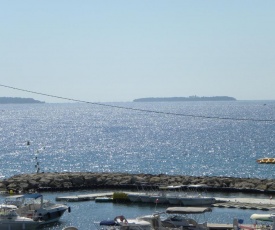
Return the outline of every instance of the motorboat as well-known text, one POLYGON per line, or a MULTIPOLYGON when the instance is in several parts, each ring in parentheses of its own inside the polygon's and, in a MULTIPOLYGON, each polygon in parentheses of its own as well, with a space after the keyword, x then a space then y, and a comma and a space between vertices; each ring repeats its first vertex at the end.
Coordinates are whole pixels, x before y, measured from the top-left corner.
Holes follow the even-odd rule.
POLYGON ((58 204, 47 201, 43 199, 43 195, 38 193, 32 193, 34 194, 29 194, 10 196, 5 199, 5 204, 15 205, 17 207, 16 212, 21 216, 30 218, 36 221, 39 220, 41 224, 46 224, 58 221, 61 218, 65 211, 71 212, 71 208, 63 204, 58 204))
POLYGON ((17 207, 14 205, 9 205, 3 204, 1 205, 0 206, 0 229, 3 230, 31 230, 35 229, 40 225, 40 221, 34 221, 33 219, 25 217, 19 216, 17 212, 16 213, 17 207))
POLYGON ((270 213, 268 214, 252 214, 250 217, 250 219, 258 221, 268 221, 273 222, 275 219, 275 213, 270 213))
POLYGON ((166 199, 168 200, 169 204, 175 205, 190 206, 209 206, 215 203, 216 203, 216 199, 213 197, 204 197, 199 194, 200 195, 192 196, 186 196, 180 194, 178 195, 167 195, 166 199))
POLYGON ((250 230, 259 229, 263 229, 267 230, 267 229, 271 230, 275 230, 275 213, 271 213, 267 214, 261 213, 263 214, 252 214, 250 217, 251 220, 255 222, 250 226, 252 227, 243 225, 244 220, 235 218, 233 220, 233 229, 252 229, 250 230), (268 223, 265 222, 272 222, 272 224, 268 223))
POLYGON ((126 219, 124 216, 120 215, 122 216, 117 216, 112 220, 105 220, 101 221, 98 223, 96 222, 97 229, 106 230, 127 230, 152 230, 152 228, 151 223, 145 220, 139 219, 126 219))
MULTIPOLYGON (((178 229, 203 230, 207 230, 207 222, 201 224, 197 222, 193 219, 182 216, 175 219, 175 215, 168 217, 166 217, 163 221, 161 215, 164 213, 153 213, 155 214, 142 216, 132 219, 127 219, 123 216, 118 216, 111 220, 106 220, 96 223, 99 227, 96 229, 105 230, 165 230, 178 229)), ((174 208, 168 208, 166 211, 167 214, 171 212, 176 213, 184 214, 197 213, 195 214, 203 213, 210 210, 209 208, 195 208, 191 210, 190 208, 182 210, 183 206, 176 209, 174 208)))
POLYGON ((180 228, 178 227, 189 229, 205 230, 208 229, 206 220, 202 223, 199 223, 199 222, 198 218, 195 219, 194 215, 202 214, 213 211, 211 210, 213 209, 206 207, 170 207, 168 208, 167 208, 165 213, 166 217, 162 219, 161 224, 162 222, 162 226, 172 228, 180 228))
POLYGON ((275 164, 275 158, 259 158, 261 159, 257 159, 256 162, 260 164, 275 164))

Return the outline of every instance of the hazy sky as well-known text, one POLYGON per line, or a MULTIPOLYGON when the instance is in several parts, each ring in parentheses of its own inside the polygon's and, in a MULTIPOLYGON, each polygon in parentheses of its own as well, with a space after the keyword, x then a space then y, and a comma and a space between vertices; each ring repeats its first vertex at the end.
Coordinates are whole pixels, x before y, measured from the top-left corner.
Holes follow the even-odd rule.
MULTIPOLYGON (((19 0, 7 1, 1 0, 0 5, 0 84, 65 97, 94 102, 111 102, 130 101, 140 97, 209 96, 232 96, 240 100, 256 100, 275 99, 275 0, 124 0, 97 0, 47 0, 41 1, 19 0)), ((44 97, 0 87, 0 96, 23 97, 30 97, 48 102, 60 102, 60 100, 44 97)))

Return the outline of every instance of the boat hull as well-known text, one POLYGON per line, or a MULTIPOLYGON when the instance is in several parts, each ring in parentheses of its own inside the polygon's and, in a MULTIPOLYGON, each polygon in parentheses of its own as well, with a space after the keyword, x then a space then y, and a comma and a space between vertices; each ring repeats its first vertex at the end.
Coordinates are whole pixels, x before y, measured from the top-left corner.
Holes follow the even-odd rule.
POLYGON ((216 202, 215 198, 207 198, 207 197, 205 198, 201 197, 203 198, 197 197, 199 198, 193 197, 195 198, 181 198, 180 200, 182 205, 185 206, 208 206, 214 204, 216 202))
POLYGON ((0 229, 3 230, 32 230, 36 229, 39 225, 39 223, 32 220, 0 220, 0 229))

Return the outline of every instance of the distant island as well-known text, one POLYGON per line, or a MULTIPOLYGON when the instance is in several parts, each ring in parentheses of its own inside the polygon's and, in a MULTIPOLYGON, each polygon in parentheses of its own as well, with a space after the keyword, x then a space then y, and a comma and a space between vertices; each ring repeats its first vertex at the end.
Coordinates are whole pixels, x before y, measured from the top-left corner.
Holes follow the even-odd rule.
POLYGON ((133 100, 133 102, 171 102, 188 101, 236 101, 236 99, 232 97, 224 96, 203 97, 195 96, 190 96, 188 97, 164 97, 166 98, 157 97, 141 98, 133 100))
POLYGON ((35 100, 32 98, 27 98, 11 97, 0 97, 0 104, 20 104, 37 103, 46 103, 41 101, 35 100))

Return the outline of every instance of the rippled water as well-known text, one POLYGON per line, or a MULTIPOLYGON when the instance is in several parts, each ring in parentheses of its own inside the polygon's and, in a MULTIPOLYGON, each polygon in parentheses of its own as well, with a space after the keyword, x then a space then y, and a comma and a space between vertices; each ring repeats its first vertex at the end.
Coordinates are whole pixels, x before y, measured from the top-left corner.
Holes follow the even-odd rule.
MULTIPOLYGON (((87 104, 32 104, 30 105, 0 105, 0 176, 9 177, 15 174, 35 172, 35 156, 37 156, 41 166, 41 171, 50 172, 75 171, 118 172, 159 174, 175 174, 199 176, 220 176, 274 178, 275 165, 258 165, 255 160, 262 157, 275 157, 275 122, 264 122, 217 119, 206 119, 166 114, 149 113, 87 104), (28 140, 31 144, 27 145, 28 140)), ((110 105, 129 107, 139 109, 202 116, 239 118, 250 119, 275 119, 275 101, 235 101, 233 102, 193 102, 171 103, 114 103, 110 105)), ((66 225, 72 224, 79 226, 81 230, 95 229, 93 221, 112 218, 116 215, 127 213, 129 218, 152 213, 156 208, 153 206, 116 204, 99 204, 92 202, 71 203, 73 213, 65 214, 58 226, 43 228, 60 230, 66 225)), ((210 217, 216 222, 230 222, 234 216, 242 216, 248 219, 252 211, 224 209, 214 210, 210 217)), ((59 193, 45 193, 46 198, 54 199, 59 193)))
MULTIPOLYGON (((0 175, 8 177, 18 173, 27 173, 35 171, 35 155, 37 155, 41 165, 41 170, 46 172, 75 171, 95 171, 163 174, 175 174, 219 176, 250 177, 273 178, 274 165, 258 165, 255 160, 261 157, 275 157, 275 122, 236 121, 232 120, 207 119, 150 113, 86 104, 35 104, 33 105, 1 105, 0 120, 1 124, 0 151, 0 175), (27 146, 26 142, 30 141, 31 145, 27 146)), ((206 116, 258 119, 275 119, 275 102, 257 102, 212 102, 154 103, 117 103, 113 105, 168 112, 206 116)))

